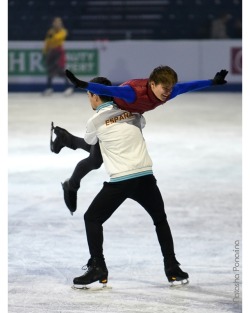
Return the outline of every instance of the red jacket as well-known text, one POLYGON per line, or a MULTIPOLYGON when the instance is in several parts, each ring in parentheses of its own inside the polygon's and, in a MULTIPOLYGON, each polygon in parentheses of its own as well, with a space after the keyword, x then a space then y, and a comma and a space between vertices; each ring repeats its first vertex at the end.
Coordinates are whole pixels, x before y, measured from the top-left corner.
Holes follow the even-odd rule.
POLYGON ((119 98, 114 97, 114 101, 121 109, 126 110, 132 112, 137 112, 143 114, 144 112, 152 110, 158 106, 163 104, 167 101, 162 101, 157 98, 152 91, 149 85, 149 83, 148 79, 132 79, 121 84, 120 86, 128 85, 132 87, 136 94, 136 99, 133 103, 128 103, 123 100, 119 98))

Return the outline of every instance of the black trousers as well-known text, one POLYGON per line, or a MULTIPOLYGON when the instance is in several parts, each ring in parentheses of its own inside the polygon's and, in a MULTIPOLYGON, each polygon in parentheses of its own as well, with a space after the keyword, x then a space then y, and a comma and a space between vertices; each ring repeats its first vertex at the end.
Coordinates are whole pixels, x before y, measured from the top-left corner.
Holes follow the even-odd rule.
POLYGON ((81 148, 90 153, 88 157, 80 161, 76 166, 69 180, 71 186, 75 189, 81 188, 80 187, 80 183, 83 177, 89 173, 91 171, 100 168, 103 162, 103 160, 100 149, 99 142, 96 143, 98 144, 92 145, 87 145, 84 139, 73 136, 72 135, 73 145, 73 149, 81 148))
POLYGON ((93 201, 84 215, 88 245, 91 257, 103 257, 103 225, 112 215, 119 206, 128 198, 135 200, 144 208, 151 217, 155 226, 155 229, 163 256, 166 261, 176 262, 175 257, 173 239, 164 208, 164 203, 155 178, 153 175, 148 175, 120 182, 111 183, 105 182, 102 188, 93 201))

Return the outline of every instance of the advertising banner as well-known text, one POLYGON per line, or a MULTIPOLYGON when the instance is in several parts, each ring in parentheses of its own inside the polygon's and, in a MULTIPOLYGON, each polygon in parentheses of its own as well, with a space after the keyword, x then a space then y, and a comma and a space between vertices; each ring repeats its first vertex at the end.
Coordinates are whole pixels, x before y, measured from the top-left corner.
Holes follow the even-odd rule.
MULTIPOLYGON (((8 74, 10 78, 13 76, 27 76, 29 77, 44 76, 46 73, 44 66, 43 55, 41 49, 9 49, 8 54, 8 74)), ((78 49, 80 50, 72 49, 68 49, 66 52, 67 67, 71 69, 76 75, 82 75, 97 76, 99 67, 98 49, 78 49)))

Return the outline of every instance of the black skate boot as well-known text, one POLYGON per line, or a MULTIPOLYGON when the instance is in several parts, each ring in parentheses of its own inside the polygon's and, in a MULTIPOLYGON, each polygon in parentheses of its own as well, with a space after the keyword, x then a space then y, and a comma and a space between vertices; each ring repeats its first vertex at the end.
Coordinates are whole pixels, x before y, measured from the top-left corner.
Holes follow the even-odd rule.
POLYGON ((73 281, 74 284, 72 288, 75 289, 88 289, 90 288, 85 285, 88 285, 94 282, 98 281, 104 285, 100 288, 97 289, 106 288, 108 287, 106 285, 108 281, 108 270, 105 263, 105 260, 101 258, 90 258, 85 268, 87 270, 86 271, 82 276, 74 278, 73 281))
POLYGON ((71 215, 76 211, 77 205, 77 191, 78 189, 72 187, 69 182, 69 179, 67 179, 63 184, 62 182, 62 186, 64 193, 64 200, 66 205, 70 211, 71 215))
POLYGON ((71 134, 66 130, 62 128, 57 126, 55 128, 53 123, 52 121, 51 126, 50 147, 51 151, 57 154, 60 152, 63 147, 67 147, 74 150, 76 149, 72 146, 72 139, 73 135, 71 134), (53 134, 54 132, 57 136, 53 142, 53 134))
POLYGON ((164 260, 164 267, 166 276, 172 287, 173 286, 186 284, 190 281, 188 281, 189 276, 188 273, 182 271, 180 267, 178 266, 180 265, 178 261, 174 260, 177 262, 168 262, 164 260))

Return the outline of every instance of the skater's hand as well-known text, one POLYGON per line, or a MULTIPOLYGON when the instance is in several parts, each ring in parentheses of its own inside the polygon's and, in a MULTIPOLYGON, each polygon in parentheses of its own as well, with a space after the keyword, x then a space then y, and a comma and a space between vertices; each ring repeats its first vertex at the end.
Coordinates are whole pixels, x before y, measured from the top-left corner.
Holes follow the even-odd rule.
POLYGON ((82 81, 77 78, 76 77, 72 72, 67 69, 66 68, 65 73, 67 77, 72 83, 75 87, 76 88, 81 88, 86 89, 88 85, 88 83, 84 81, 82 81))
POLYGON ((225 78, 228 73, 228 71, 226 70, 221 70, 221 71, 216 73, 216 74, 212 80, 212 85, 222 85, 227 83, 227 80, 226 82, 225 78))

